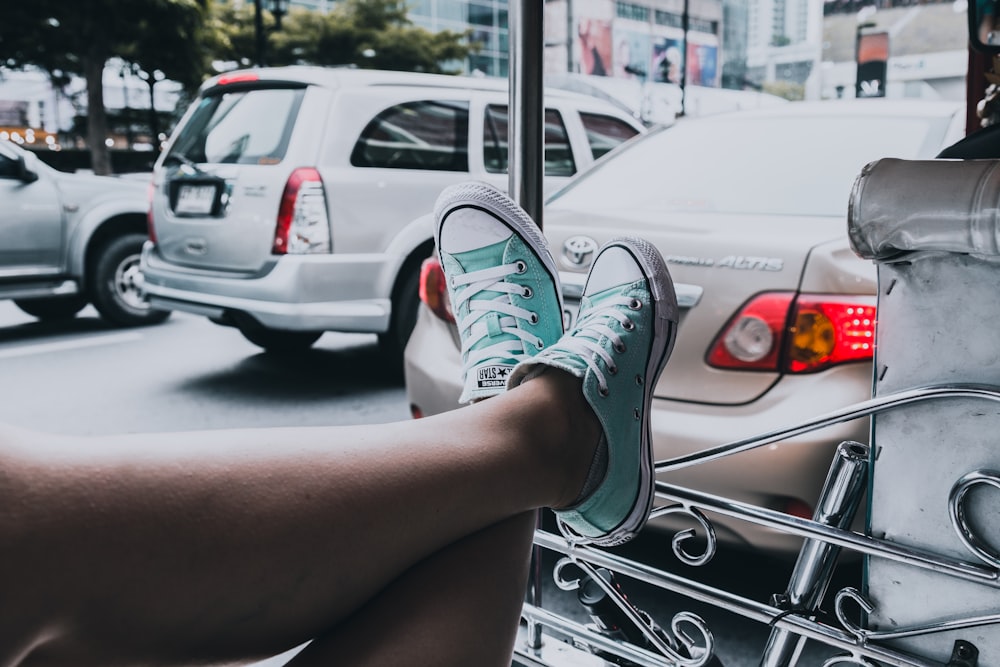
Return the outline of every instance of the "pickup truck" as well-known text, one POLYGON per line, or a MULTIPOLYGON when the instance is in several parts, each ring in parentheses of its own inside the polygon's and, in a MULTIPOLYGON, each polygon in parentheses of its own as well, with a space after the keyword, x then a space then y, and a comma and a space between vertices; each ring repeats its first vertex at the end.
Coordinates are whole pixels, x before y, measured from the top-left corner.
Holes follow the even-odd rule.
POLYGON ((163 322, 170 312, 151 308, 143 294, 139 262, 142 245, 147 239, 148 181, 140 178, 59 172, 45 164, 35 154, 5 140, 0 147, 0 299, 11 299, 23 311, 43 321, 72 318, 88 304, 92 304, 104 320, 116 326, 136 326, 163 322))

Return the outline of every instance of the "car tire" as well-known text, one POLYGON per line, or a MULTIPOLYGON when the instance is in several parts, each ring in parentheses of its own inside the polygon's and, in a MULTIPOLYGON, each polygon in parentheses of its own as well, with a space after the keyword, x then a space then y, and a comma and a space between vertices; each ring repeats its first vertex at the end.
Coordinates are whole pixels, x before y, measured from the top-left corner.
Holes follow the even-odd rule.
POLYGON ((419 267, 415 270, 411 270, 403 280, 392 304, 392 316, 389 330, 379 335, 379 344, 383 353, 395 360, 402 361, 403 353, 416 324, 419 305, 419 282, 420 276, 419 267))
POLYGON ((13 301, 19 309, 41 321, 58 321, 71 319, 88 304, 87 296, 80 294, 75 294, 48 298, 18 299, 13 301))
POLYGON ((91 265, 90 292, 92 303, 104 319, 118 326, 137 326, 161 323, 169 317, 170 311, 159 310, 151 307, 141 291, 140 254, 146 235, 139 233, 131 233, 112 238, 99 247, 91 265))
POLYGON ((240 326, 239 331, 248 341, 262 348, 267 352, 277 354, 292 354, 307 351, 322 336, 323 332, 305 331, 289 331, 272 329, 261 327, 246 327, 240 326))

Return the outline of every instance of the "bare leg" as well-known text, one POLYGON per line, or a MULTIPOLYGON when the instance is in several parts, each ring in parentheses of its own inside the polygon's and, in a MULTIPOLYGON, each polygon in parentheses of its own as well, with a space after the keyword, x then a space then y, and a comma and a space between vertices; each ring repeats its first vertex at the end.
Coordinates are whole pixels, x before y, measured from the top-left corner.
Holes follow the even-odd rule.
POLYGON ((509 666, 527 581, 531 541, 535 523, 535 513, 528 512, 490 526, 451 545, 412 568, 331 633, 314 641, 290 663, 290 667, 306 667, 342 664, 358 667, 412 667, 416 665, 498 667, 509 666))
POLYGON ((330 630, 408 569, 447 546, 496 523, 538 507, 567 505, 580 490, 600 432, 580 393, 578 380, 554 370, 492 400, 426 420, 376 426, 228 431, 80 439, 45 437, 14 431, 0 433, 0 590, 4 590, 0 619, 0 664, 87 665, 190 663, 194 659, 225 661, 273 655, 330 630))

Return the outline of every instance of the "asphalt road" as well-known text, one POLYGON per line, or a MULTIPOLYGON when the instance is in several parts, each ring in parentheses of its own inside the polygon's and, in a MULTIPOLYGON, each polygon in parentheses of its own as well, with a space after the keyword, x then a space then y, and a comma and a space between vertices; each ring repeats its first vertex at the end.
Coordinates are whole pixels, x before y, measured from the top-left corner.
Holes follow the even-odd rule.
MULTIPOLYGON (((8 302, 0 301, 0 421, 31 428, 69 434, 107 434, 148 431, 169 432, 212 428, 375 423, 409 419, 401 375, 380 358, 374 335, 325 334, 310 353, 298 358, 274 358, 263 353, 234 330, 219 327, 202 318, 176 313, 163 325, 136 329, 115 329, 104 324, 90 307, 72 321, 56 325, 39 323, 8 302)), ((668 536, 644 535, 623 549, 640 561, 653 563, 762 602, 785 588, 791 564, 743 553, 722 553, 706 568, 683 567, 670 553, 668 536)), ((767 627, 632 581, 621 581, 630 599, 665 627, 676 612, 686 610, 703 615, 716 638, 719 656, 726 667, 755 666, 768 634, 767 627)), ((588 619, 572 593, 561 592, 550 583, 553 557, 543 557, 543 605, 584 620, 588 619)), ((801 665, 819 665, 831 651, 811 647, 801 665)), ((858 585, 859 567, 845 568, 834 591, 847 584, 858 585)), ((284 662, 278 659, 265 663, 273 667, 284 662)))
POLYGON ((21 313, 12 303, 0 301, 0 421, 62 433, 95 434, 235 427, 372 423, 409 419, 401 377, 382 362, 373 336, 325 333, 311 354, 295 359, 277 359, 263 353, 234 330, 217 326, 202 318, 176 313, 162 325, 133 329, 114 329, 104 324, 90 307, 69 323, 43 324, 21 313))

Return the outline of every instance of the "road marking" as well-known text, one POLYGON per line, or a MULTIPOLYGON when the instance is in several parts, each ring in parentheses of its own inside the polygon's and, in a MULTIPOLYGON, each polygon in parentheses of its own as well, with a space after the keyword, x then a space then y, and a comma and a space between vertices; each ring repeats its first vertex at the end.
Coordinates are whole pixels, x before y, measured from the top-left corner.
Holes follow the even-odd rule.
POLYGON ((8 358, 85 348, 124 342, 130 342, 143 339, 140 333, 133 332, 131 333, 111 334, 81 338, 65 341, 21 346, 9 349, 0 350, 0 358, 8 358))

